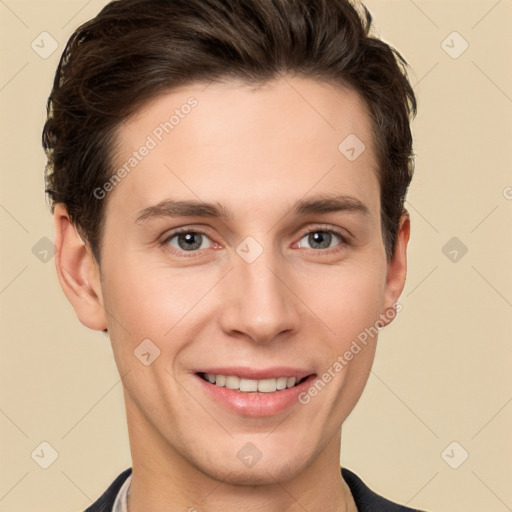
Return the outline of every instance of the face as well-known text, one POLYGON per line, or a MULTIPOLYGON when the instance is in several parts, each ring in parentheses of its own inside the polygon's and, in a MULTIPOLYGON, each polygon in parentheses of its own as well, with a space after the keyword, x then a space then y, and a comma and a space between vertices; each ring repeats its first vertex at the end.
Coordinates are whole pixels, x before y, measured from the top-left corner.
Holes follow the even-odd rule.
POLYGON ((108 185, 100 260, 101 299, 117 365, 123 378, 133 456, 179 461, 215 478, 235 483, 255 483, 290 478, 324 456, 337 440, 341 425, 362 394, 374 357, 376 336, 361 343, 361 333, 379 323, 399 297, 403 275, 390 274, 381 233, 378 169, 368 112, 356 93, 316 81, 289 77, 256 88, 235 82, 191 85, 160 97, 123 124, 118 133, 119 144, 115 156, 120 179, 108 185))

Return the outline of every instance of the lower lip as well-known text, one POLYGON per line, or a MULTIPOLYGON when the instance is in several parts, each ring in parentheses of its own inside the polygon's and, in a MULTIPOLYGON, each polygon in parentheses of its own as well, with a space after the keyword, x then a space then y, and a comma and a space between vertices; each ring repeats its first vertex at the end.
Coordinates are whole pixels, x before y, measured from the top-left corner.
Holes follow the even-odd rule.
POLYGON ((211 399, 237 414, 242 415, 256 417, 272 416, 286 411, 298 403, 298 395, 308 389, 312 384, 317 375, 311 375, 298 385, 271 393, 251 392, 242 392, 224 387, 217 386, 205 380, 195 373, 194 376, 199 382, 205 392, 211 399))

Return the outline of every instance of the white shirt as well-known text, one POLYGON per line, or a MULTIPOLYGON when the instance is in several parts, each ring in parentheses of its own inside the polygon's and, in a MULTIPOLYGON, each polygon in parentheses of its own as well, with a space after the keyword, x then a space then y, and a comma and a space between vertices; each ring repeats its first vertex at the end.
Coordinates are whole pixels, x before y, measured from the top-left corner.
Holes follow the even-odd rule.
POLYGON ((128 512, 127 504, 127 500, 129 492, 131 480, 131 473, 121 487, 116 497, 113 507, 112 512, 128 512))

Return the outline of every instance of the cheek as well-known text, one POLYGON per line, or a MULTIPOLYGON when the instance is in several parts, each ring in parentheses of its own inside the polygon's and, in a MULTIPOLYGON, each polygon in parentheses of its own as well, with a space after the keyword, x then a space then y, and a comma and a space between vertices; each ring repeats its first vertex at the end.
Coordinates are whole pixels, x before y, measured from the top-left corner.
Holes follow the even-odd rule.
POLYGON ((125 376, 124 385, 131 399, 139 411, 147 410, 148 404, 175 400, 179 388, 173 387, 174 363, 187 345, 187 340, 193 334, 187 324, 187 314, 205 291, 198 283, 186 283, 185 279, 162 269, 157 269, 142 265, 122 265, 120 261, 115 269, 111 267, 103 286, 105 307, 109 314, 108 327, 114 356, 120 375, 125 376))
POLYGON ((375 325, 379 317, 384 295, 385 267, 376 260, 372 266, 367 262, 330 270, 328 274, 323 272, 315 282, 314 294, 310 286, 311 309, 318 312, 324 326, 323 333, 330 332, 320 340, 322 345, 320 365, 323 371, 318 377, 318 381, 302 397, 303 403, 311 403, 311 425, 315 425, 319 430, 333 434, 348 416, 361 396, 368 379, 375 354, 377 330, 375 325), (327 423, 315 422, 316 417, 324 418, 327 423))
POLYGON ((143 340, 150 339, 162 353, 180 349, 175 345, 168 347, 164 342, 172 336, 172 329, 190 308, 194 295, 193 290, 181 283, 179 278, 167 278, 164 271, 157 271, 142 265, 131 265, 119 263, 115 268, 110 267, 108 275, 103 284, 103 295, 105 306, 109 316, 108 327, 116 360, 123 366, 133 363, 133 352, 143 340))
POLYGON ((377 262, 373 265, 355 266, 335 269, 322 275, 321 279, 317 278, 315 287, 305 287, 304 291, 313 303, 311 309, 318 312, 319 317, 329 329, 337 341, 337 349, 341 350, 346 343, 357 337, 360 332, 376 323, 379 318, 384 298, 385 282, 385 269, 377 262))
POLYGON ((161 337, 167 333, 173 326, 191 310, 208 288, 208 280, 200 279, 199 275, 194 276, 191 272, 155 266, 143 261, 119 263, 115 269, 111 267, 108 279, 104 283, 104 295, 105 301, 111 309, 112 314, 117 313, 124 323, 126 328, 133 334, 161 337))
POLYGON ((189 344, 214 316, 215 308, 221 307, 214 293, 209 293, 219 281, 223 272, 200 271, 193 267, 178 269, 135 259, 131 262, 128 257, 125 261, 116 260, 115 264, 105 268, 105 279, 103 283, 103 296, 106 309, 109 314, 108 327, 115 357, 121 372, 138 365, 134 357, 134 352, 143 341, 149 339, 156 345, 160 354, 157 366, 161 366, 164 361, 167 368, 171 371, 181 352, 187 349, 189 344))

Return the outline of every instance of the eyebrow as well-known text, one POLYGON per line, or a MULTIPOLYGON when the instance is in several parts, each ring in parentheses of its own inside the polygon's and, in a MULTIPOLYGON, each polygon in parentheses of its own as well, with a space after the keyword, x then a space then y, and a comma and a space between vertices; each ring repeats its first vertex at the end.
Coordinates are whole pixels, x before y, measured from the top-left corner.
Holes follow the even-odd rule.
MULTIPOLYGON (((188 216, 210 218, 229 219, 234 217, 233 212, 218 203, 209 203, 193 200, 179 200, 167 199, 139 211, 135 223, 143 223, 155 218, 166 217, 186 217, 188 216)), ((369 208, 361 201, 355 197, 347 195, 323 195, 314 197, 307 199, 300 199, 294 204, 292 208, 296 216, 305 216, 311 214, 323 214, 339 212, 347 212, 356 213, 367 217, 370 213, 369 208)))

